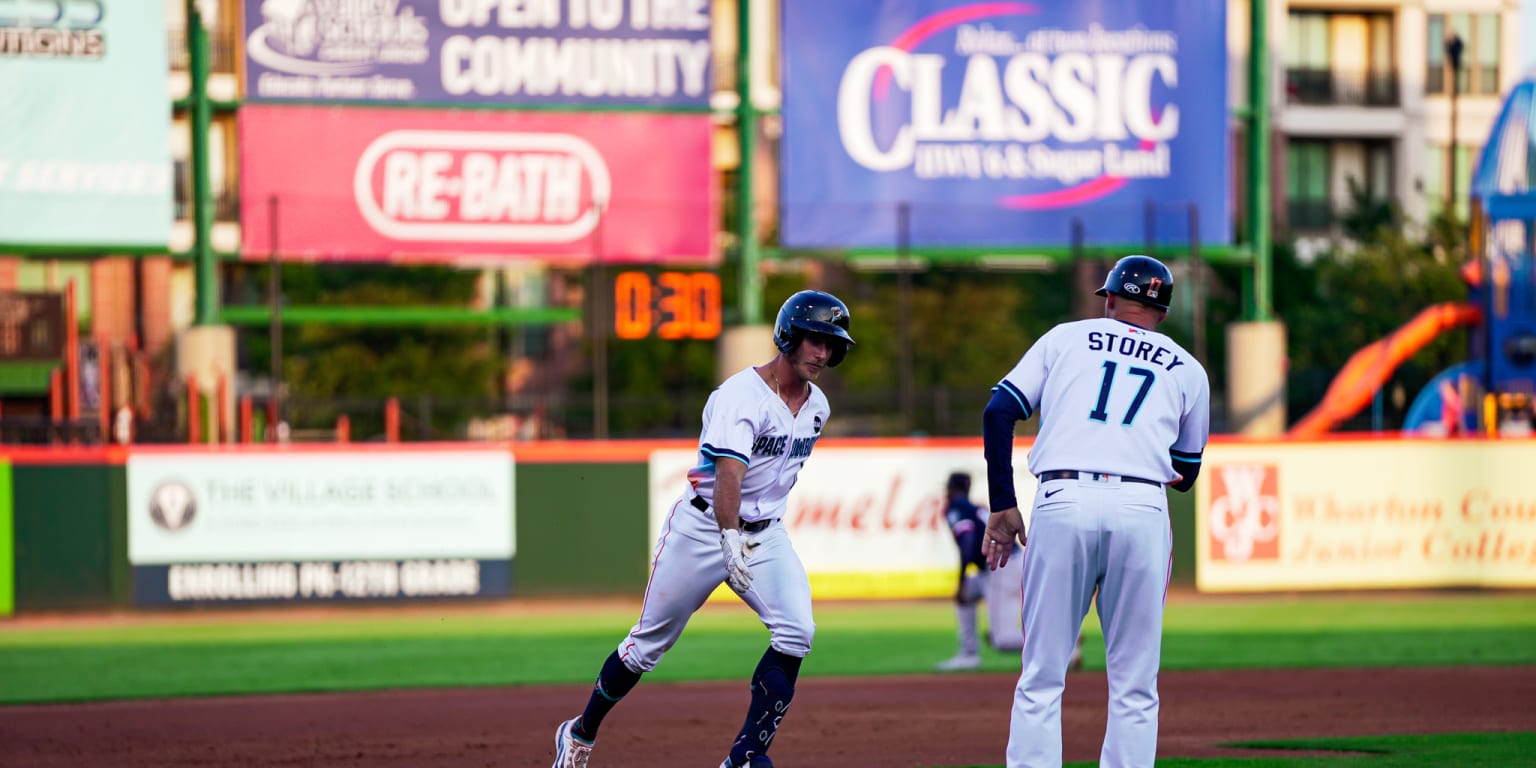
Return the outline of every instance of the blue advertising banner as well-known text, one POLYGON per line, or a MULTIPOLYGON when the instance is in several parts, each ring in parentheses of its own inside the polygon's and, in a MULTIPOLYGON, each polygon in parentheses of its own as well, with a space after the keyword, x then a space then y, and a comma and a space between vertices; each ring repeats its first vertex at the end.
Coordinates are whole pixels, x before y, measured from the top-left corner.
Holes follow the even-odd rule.
POLYGON ((166 94, 167 58, 164 4, 130 0, 75 0, 71 2, 42 1, 0 4, 0 131, 0 246, 39 246, 96 249, 123 247, 158 249, 168 246, 173 218, 172 158, 170 141, 171 107, 166 94))
POLYGON ((782 234, 785 247, 841 248, 1061 246, 1070 243, 1077 222, 1086 243, 1104 245, 1179 244, 1188 242, 1196 208, 1201 243, 1230 242, 1226 0, 1095 0, 967 3, 954 0, 783 0, 783 55, 782 234))
POLYGON ((353 101, 397 103, 595 106, 707 107, 711 88, 710 7, 709 0, 373 0, 244 0, 247 99, 254 101, 353 101))

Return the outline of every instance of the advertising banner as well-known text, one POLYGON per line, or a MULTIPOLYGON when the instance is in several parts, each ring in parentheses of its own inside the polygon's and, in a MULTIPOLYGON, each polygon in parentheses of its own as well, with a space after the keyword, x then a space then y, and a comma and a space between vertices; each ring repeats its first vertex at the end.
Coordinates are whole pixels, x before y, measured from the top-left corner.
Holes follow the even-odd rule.
POLYGON ((1529 441, 1405 442, 1237 445, 1214 444, 1207 449, 1197 492, 1197 587, 1206 592, 1320 589, 1455 587, 1536 587, 1536 491, 1528 480, 1529 468, 1536 465, 1536 444, 1529 441))
POLYGON ((1192 205, 1198 208, 1200 242, 1224 243, 1230 240, 1226 0, 1087 0, 1080 2, 965 2, 958 0, 785 0, 783 10, 784 132, 782 150, 783 238, 785 246, 843 248, 1061 246, 1072 243, 1074 219, 1082 222, 1085 242, 1096 244, 1188 243, 1192 205))
MULTIPOLYGON (((958 448, 816 448, 812 459, 806 463, 790 496, 784 523, 808 573, 814 595, 819 598, 884 598, 939 597, 954 594, 960 553, 944 518, 945 483, 951 471, 969 472, 973 480, 972 501, 986 507, 986 465, 979 446, 958 448)), ((651 529, 653 544, 687 485, 686 473, 699 462, 696 450, 670 450, 653 452, 650 463, 651 529)), ((1027 501, 1035 493, 1035 480, 1020 460, 1015 481, 1019 498, 1027 501)), ((704 514, 685 503, 676 514, 704 514)), ((727 587, 718 594, 734 598, 727 587)))
POLYGON ((166 93, 167 57, 164 4, 129 0, 84 0, 0 3, 0 113, 6 116, 0 123, 0 245, 61 246, 88 248, 166 248, 173 216, 172 161, 170 143, 171 106, 166 93))
POLYGON ((597 106, 707 107, 711 90, 710 7, 708 0, 657 1, 653 0, 370 0, 366 3, 317 0, 244 0, 246 99, 399 103, 597 106))
POLYGON ((505 450, 484 450, 293 453, 158 451, 135 451, 127 461, 129 507, 128 548, 136 603, 216 601, 421 598, 508 594, 510 590, 510 565, 516 551, 512 456, 505 450))
POLYGON ((579 263, 714 262, 714 202, 709 116, 625 113, 531 113, 259 105, 240 110, 243 251, 246 258, 265 259, 275 249, 282 258, 367 261, 429 261, 529 257, 579 263))

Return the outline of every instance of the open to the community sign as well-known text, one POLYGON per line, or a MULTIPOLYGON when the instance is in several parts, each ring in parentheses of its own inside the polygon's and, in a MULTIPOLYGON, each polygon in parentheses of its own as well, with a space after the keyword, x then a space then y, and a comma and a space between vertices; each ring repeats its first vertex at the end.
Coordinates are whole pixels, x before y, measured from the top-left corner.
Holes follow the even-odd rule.
POLYGON ((244 0, 246 95, 251 101, 288 100, 391 103, 598 106, 707 107, 711 89, 710 2, 706 0, 524 0, 517 2, 488 2, 484 0, 380 0, 369 2, 310 2, 306 0, 244 0))

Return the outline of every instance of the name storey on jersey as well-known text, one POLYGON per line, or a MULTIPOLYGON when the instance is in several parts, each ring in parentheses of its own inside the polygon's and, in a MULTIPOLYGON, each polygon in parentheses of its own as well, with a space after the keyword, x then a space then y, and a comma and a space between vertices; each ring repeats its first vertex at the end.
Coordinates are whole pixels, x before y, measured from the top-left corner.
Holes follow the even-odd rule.
POLYGON ((1123 335, 1113 333, 1093 331, 1087 334, 1089 350, 1110 352, 1137 359, 1160 366, 1169 371, 1185 364, 1178 354, 1162 346, 1129 334, 1123 335))

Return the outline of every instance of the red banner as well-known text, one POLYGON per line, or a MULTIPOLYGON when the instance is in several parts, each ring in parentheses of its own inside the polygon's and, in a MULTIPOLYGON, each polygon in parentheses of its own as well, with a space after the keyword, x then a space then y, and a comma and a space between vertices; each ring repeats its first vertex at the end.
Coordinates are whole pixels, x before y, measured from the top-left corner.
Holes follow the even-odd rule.
POLYGON ((243 257, 268 259, 274 250, 286 260, 442 262, 536 258, 567 263, 713 263, 716 201, 710 156, 709 116, 620 113, 530 113, 257 105, 240 109, 243 257))

